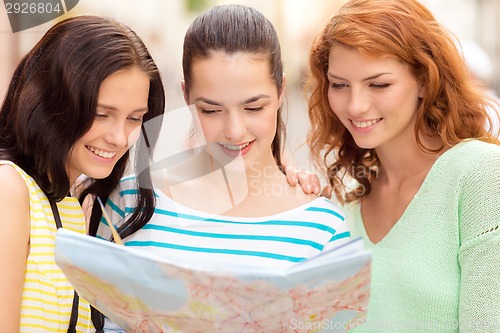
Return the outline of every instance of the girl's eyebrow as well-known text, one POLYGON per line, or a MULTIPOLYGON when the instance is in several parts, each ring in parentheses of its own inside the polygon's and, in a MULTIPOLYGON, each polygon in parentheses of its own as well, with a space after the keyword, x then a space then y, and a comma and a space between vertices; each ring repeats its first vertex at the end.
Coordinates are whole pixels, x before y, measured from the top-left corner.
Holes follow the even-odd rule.
MULTIPOLYGON (((97 107, 106 109, 114 111, 119 110, 116 107, 100 103, 97 106, 97 107)), ((142 108, 140 108, 132 111, 133 113, 138 112, 148 112, 148 108, 146 107, 142 108)))
POLYGON ((267 99, 271 98, 270 97, 269 95, 261 94, 247 99, 245 100, 241 103, 242 105, 254 102, 264 98, 267 99))
MULTIPOLYGON (((265 94, 261 94, 256 96, 248 98, 240 103, 242 105, 254 102, 264 98, 268 99, 270 96, 265 94)), ((221 103, 214 101, 204 97, 199 97, 194 100, 196 102, 202 102, 206 103, 210 105, 217 106, 223 106, 221 103)))
POLYGON ((222 106, 223 105, 218 102, 214 101, 204 97, 199 97, 194 100, 196 102, 203 102, 210 105, 218 106, 222 106))
MULTIPOLYGON (((383 73, 378 73, 363 79, 362 81, 366 81, 370 80, 375 79, 383 75, 392 74, 389 72, 381 72, 383 73)), ((331 73, 328 73, 328 76, 334 79, 345 80, 347 80, 343 78, 338 76, 337 76, 331 73)))

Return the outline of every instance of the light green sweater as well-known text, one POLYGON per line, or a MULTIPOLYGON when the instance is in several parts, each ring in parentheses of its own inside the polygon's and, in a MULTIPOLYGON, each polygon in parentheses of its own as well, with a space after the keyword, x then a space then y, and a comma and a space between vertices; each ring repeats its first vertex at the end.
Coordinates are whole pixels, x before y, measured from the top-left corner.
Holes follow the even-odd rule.
POLYGON ((350 332, 397 332, 443 332, 489 333, 500 332, 500 146, 472 140, 459 144, 445 152, 435 163, 415 196, 400 219, 385 237, 377 244, 371 243, 366 234, 361 217, 359 204, 351 204, 344 206, 353 236, 362 236, 373 253, 371 295, 366 323, 350 332))

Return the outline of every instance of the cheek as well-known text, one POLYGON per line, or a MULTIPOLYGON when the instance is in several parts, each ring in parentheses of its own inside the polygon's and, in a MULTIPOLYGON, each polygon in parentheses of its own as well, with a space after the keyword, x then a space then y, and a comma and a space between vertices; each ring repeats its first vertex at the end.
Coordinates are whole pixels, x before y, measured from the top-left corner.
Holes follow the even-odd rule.
POLYGON ((141 132, 141 126, 137 126, 131 130, 128 135, 128 146, 129 148, 137 142, 140 136, 141 132))
POLYGON ((252 122, 252 126, 253 132, 259 136, 265 137, 266 136, 272 138, 275 136, 277 128, 277 112, 271 112, 262 117, 258 117, 252 122))
POLYGON ((328 98, 328 102, 330 106, 331 109, 335 111, 333 112, 337 112, 338 108, 337 106, 338 102, 338 97, 336 97, 331 88, 330 90, 329 88, 327 96, 328 98))
POLYGON ((330 88, 328 95, 328 100, 331 110, 328 110, 328 119, 334 119, 335 122, 340 122, 344 127, 349 128, 350 124, 350 120, 349 120, 347 115, 346 106, 344 105, 340 95, 332 93, 330 88))
POLYGON ((328 100, 331 110, 328 110, 328 118, 332 118, 336 121, 340 121, 345 127, 349 127, 350 123, 349 116, 349 97, 345 94, 341 92, 334 91, 333 89, 329 89, 328 94, 328 100))
POLYGON ((219 120, 218 122, 216 118, 212 119, 208 118, 200 117, 199 124, 198 128, 195 127, 195 133, 199 139, 201 139, 206 142, 216 141, 219 135, 222 131, 219 120))
POLYGON ((85 147, 85 142, 82 137, 74 143, 74 144, 68 153, 67 157, 67 161, 70 163, 81 154, 85 154, 87 150, 86 145, 85 147))
POLYGON ((87 143, 88 144, 101 137, 105 131, 101 125, 95 122, 94 122, 89 130, 85 133, 75 142, 74 147, 80 146, 84 147, 87 143))

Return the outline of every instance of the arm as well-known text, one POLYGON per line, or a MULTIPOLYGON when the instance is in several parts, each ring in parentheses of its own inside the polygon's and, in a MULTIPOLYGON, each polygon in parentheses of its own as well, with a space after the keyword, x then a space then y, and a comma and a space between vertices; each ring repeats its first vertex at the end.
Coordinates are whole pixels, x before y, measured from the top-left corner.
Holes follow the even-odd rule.
POLYGON ((19 332, 20 326, 20 314, 22 294, 22 290, 24 282, 27 257, 29 253, 30 225, 30 217, 29 194, 26 185, 21 177, 14 168, 8 165, 0 165, 0 178, 2 186, 0 189, 0 234, 3 235, 0 247, 0 332, 19 332))
POLYGON ((476 333, 483 332, 498 332, 500 328, 500 179, 500 154, 497 149, 496 154, 491 154, 487 160, 479 160, 475 168, 463 182, 464 193, 462 197, 460 220, 460 231, 461 245, 458 258, 461 269, 461 281, 459 311, 460 332, 476 333))

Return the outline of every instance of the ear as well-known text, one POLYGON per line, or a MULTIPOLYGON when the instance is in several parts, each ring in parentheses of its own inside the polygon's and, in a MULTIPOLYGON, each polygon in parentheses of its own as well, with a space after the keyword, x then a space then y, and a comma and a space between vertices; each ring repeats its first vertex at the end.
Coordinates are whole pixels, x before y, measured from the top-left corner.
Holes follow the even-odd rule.
POLYGON ((189 105, 189 101, 186 91, 185 80, 181 80, 181 87, 183 94, 184 100, 187 105, 189 105))
POLYGON ((418 97, 422 99, 425 95, 425 86, 423 82, 420 82, 419 84, 418 97))

